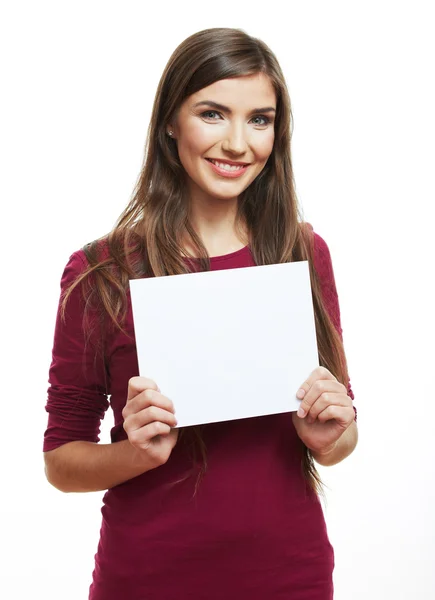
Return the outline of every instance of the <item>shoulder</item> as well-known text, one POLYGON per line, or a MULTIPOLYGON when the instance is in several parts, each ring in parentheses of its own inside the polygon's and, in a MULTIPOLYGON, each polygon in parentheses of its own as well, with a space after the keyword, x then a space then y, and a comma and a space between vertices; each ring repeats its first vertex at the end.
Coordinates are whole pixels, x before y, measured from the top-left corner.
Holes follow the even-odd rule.
POLYGON ((321 278, 326 277, 324 278, 330 279, 332 275, 332 261, 330 251, 328 245, 325 240, 321 235, 316 232, 313 232, 314 236, 314 265, 321 278))
POLYGON ((88 263, 84 252, 81 248, 80 250, 74 252, 70 256, 64 268, 63 273, 61 279, 61 286, 63 289, 68 287, 73 283, 86 271, 88 267, 88 263))
POLYGON ((107 240, 107 238, 102 238, 87 244, 80 249, 75 251, 71 254, 65 267, 62 277, 62 286, 66 283, 71 283, 74 281, 88 270, 90 266, 89 256, 95 254, 100 261, 106 259, 110 256, 107 240))
POLYGON ((329 247, 328 246, 324 238, 318 233, 313 230, 314 244, 314 248, 317 253, 325 255, 330 255, 329 247))
POLYGON ((304 234, 308 236, 312 250, 313 264, 316 271, 321 278, 329 278, 331 275, 332 265, 331 256, 328 244, 322 236, 316 231, 311 223, 306 222, 301 224, 304 234))

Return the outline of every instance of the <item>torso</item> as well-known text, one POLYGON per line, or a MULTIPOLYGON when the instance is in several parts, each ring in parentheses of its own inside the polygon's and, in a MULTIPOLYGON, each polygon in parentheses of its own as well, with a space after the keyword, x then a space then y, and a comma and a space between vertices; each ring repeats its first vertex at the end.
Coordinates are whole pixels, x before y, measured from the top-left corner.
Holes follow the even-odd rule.
MULTIPOLYGON (((202 426, 201 435, 206 447, 207 469, 202 479, 198 481, 201 467, 200 454, 193 460, 192 431, 185 431, 167 463, 108 491, 104 498, 102 530, 90 600, 139 599, 194 599, 221 600, 231 598, 255 600, 286 598, 294 600, 329 600, 332 596, 333 551, 328 539, 322 509, 317 497, 306 484, 301 469, 303 447, 294 429, 290 413, 202 426)), ((127 438, 121 424, 128 379, 138 373, 130 305, 126 325, 130 339, 118 332, 112 336, 108 350, 112 408, 115 416, 112 442, 127 438)), ((219 269, 255 266, 249 247, 242 247, 231 253, 211 258, 211 269, 219 269)))

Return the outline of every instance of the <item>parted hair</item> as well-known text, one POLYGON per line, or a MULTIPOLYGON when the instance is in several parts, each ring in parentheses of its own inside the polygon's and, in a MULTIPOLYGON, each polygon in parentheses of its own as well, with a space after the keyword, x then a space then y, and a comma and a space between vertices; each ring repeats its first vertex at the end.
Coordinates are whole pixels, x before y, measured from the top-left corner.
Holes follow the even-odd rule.
MULTIPOLYGON (((273 150, 263 170, 239 196, 236 224, 246 223, 249 234, 249 244, 255 263, 261 265, 308 260, 320 365, 324 366, 347 388, 349 381, 346 361, 341 336, 331 319, 322 296, 319 278, 314 267, 314 234, 311 226, 304 221, 295 190, 290 144, 293 124, 290 100, 284 76, 276 57, 264 42, 239 29, 227 28, 210 28, 191 35, 178 46, 168 61, 157 88, 147 135, 143 165, 129 203, 108 235, 83 247, 90 266, 71 284, 63 299, 63 311, 73 289, 80 284, 88 306, 97 307, 103 322, 122 329, 127 307, 128 280, 136 278, 188 273, 192 264, 186 258, 196 256, 201 270, 210 270, 210 263, 206 249, 189 220, 189 200, 184 169, 178 156, 176 141, 167 135, 167 127, 187 97, 219 80, 263 73, 268 77, 275 91, 277 101, 273 150), (188 235, 195 253, 190 255, 181 242, 188 235), (102 253, 103 244, 107 251, 102 253)), ((323 486, 310 451, 305 447, 301 467, 309 486, 317 493, 323 494, 323 486)), ((202 455, 204 468, 206 464, 206 451, 199 428, 193 428, 202 455)))

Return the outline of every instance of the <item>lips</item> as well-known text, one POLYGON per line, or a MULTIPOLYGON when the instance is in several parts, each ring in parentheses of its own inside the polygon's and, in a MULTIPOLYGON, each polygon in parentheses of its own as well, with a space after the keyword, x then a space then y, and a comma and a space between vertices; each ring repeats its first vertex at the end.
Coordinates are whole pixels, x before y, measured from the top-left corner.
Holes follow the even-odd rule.
POLYGON ((215 159, 205 158, 210 165, 214 172, 221 176, 229 178, 234 178, 239 177, 244 174, 249 166, 249 163, 237 163, 233 161, 222 161, 215 159))
POLYGON ((223 159, 207 158, 205 159, 209 161, 216 165, 224 168, 224 167, 230 165, 228 166, 240 167, 247 166, 250 164, 248 163, 243 162, 239 162, 223 159))

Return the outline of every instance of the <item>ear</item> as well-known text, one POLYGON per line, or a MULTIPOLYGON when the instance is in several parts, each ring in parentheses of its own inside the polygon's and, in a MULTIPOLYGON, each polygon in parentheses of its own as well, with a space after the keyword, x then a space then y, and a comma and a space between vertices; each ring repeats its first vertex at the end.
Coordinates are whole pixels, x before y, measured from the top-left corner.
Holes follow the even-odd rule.
POLYGON ((166 129, 166 134, 172 139, 176 139, 175 130, 174 132, 174 127, 170 124, 169 123, 166 129))

